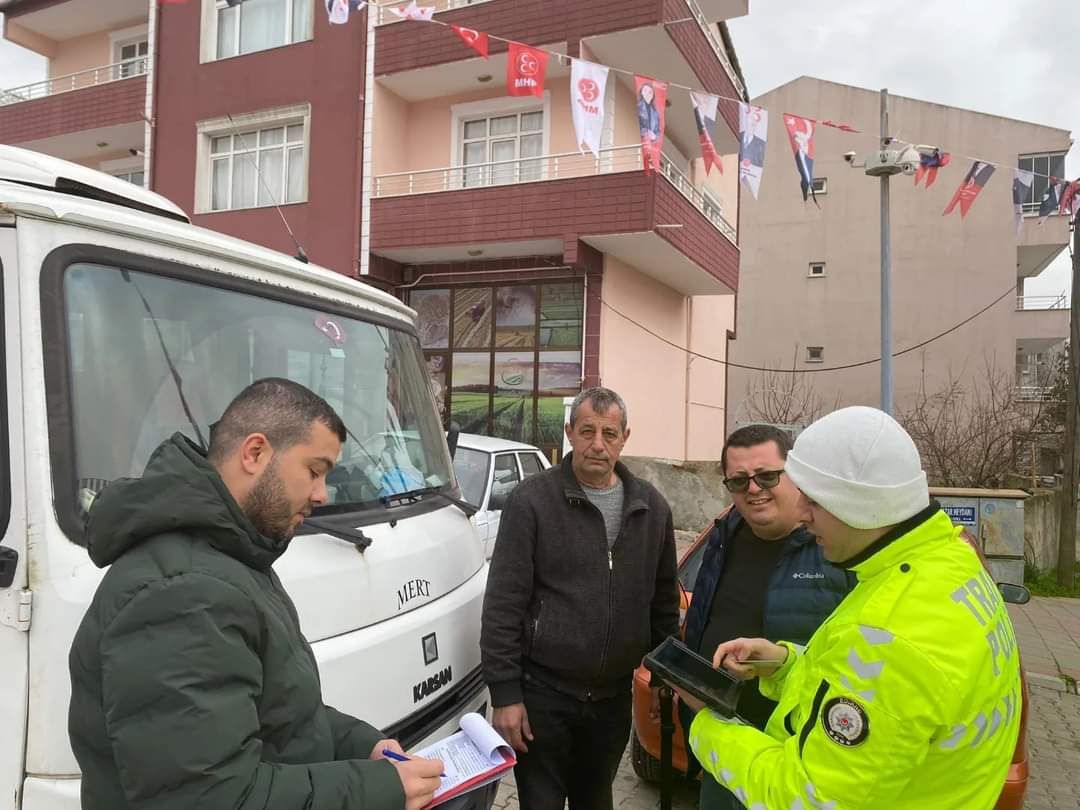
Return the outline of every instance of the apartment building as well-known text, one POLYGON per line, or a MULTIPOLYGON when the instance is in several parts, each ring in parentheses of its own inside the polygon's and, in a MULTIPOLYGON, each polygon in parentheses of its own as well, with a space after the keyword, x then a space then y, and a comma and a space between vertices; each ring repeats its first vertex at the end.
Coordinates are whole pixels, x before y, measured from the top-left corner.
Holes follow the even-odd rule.
MULTIPOLYGON (((941 390, 949 379, 960 379, 969 387, 990 365, 1014 379, 1018 398, 1038 399, 1048 383, 1049 371, 1068 334, 1067 293, 1042 297, 1025 295, 1025 281, 1038 276, 1068 246, 1068 218, 1053 216, 1040 226, 1036 210, 1048 180, 1037 175, 1024 203, 1024 218, 1018 235, 1012 202, 1013 166, 1044 175, 1064 176, 1064 158, 1071 144, 1069 131, 904 97, 889 96, 890 130, 906 141, 939 146, 954 156, 929 189, 904 175, 891 179, 892 261, 892 314, 894 353, 905 350, 961 323, 1011 289, 996 305, 944 337, 894 359, 895 405, 901 412, 924 386, 929 395, 941 390), (1001 164, 965 218, 941 214, 972 163, 966 154, 1001 164)), ((774 112, 759 200, 745 197, 739 237, 747 247, 742 256, 736 330, 728 354, 738 364, 807 371, 874 360, 880 355, 880 182, 844 161, 844 152, 865 154, 875 149, 875 135, 853 135, 818 127, 814 170, 818 204, 803 202, 780 112, 849 123, 866 133, 878 133, 880 93, 803 76, 754 100, 774 112)), ((821 404, 880 404, 880 366, 875 364, 806 375, 794 396, 817 398, 821 404)), ((791 377, 732 368, 728 387, 729 425, 761 418, 761 408, 780 410, 777 397, 792 394, 791 377)))
MULTIPOLYGON (((633 434, 627 453, 674 459, 716 459, 722 446, 726 379, 722 365, 690 355, 723 358, 733 316, 740 261, 737 105, 725 101, 717 145, 725 172, 705 172, 688 93, 671 89, 662 170, 650 176, 642 171, 633 77, 611 72, 606 100, 607 122, 599 157, 579 153, 571 120, 569 60, 551 58, 543 98, 511 98, 505 93, 506 45, 492 39, 489 60, 481 59, 447 27, 397 19, 388 2, 353 15, 348 25, 330 25, 321 0, 197 0, 163 5, 143 0, 0 0, 7 39, 49 58, 48 80, 0 92, 0 141, 38 149, 141 182, 183 206, 198 224, 295 254, 298 243, 311 260, 394 292, 419 310, 422 341, 443 413, 468 430, 532 442, 554 453, 562 446, 563 398, 598 382, 620 391, 628 401, 633 434)), ((745 98, 744 82, 723 21, 749 13, 746 0, 430 0, 440 20, 733 98, 745 98)))

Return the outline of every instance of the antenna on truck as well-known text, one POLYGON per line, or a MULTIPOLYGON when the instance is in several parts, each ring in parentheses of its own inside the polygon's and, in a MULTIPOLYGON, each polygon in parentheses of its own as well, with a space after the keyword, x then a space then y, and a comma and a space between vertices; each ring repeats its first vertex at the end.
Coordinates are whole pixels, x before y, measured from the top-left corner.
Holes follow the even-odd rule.
MULTIPOLYGON (((281 208, 277 199, 265 180, 258 165, 258 161, 253 158, 248 151, 241 154, 251 163, 255 170, 257 178, 271 200, 283 224, 297 251, 294 258, 303 263, 309 263, 309 259, 296 237, 281 208)), ((231 114, 226 114, 232 128, 232 134, 237 137, 241 136, 231 114)))

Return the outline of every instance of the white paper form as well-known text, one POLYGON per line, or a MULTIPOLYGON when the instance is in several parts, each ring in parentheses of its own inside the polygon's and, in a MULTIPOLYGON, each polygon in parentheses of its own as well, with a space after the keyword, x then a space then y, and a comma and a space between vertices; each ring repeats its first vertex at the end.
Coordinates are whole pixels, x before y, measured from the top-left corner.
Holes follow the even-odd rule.
POLYGON ((443 796, 467 785, 467 791, 480 787, 498 779, 516 760, 511 748, 480 714, 470 713, 463 716, 461 722, 461 731, 419 750, 412 752, 414 756, 436 759, 443 761, 445 775, 433 798, 436 803, 443 796))

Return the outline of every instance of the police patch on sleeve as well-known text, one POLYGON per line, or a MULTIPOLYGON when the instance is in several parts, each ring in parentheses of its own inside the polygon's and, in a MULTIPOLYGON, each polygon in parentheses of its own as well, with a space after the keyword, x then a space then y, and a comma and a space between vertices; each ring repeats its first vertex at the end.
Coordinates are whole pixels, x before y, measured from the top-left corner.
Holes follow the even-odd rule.
POLYGON ((821 715, 824 732, 835 742, 846 747, 854 747, 865 741, 869 734, 869 719, 865 711, 857 702, 845 697, 837 697, 827 702, 821 715))

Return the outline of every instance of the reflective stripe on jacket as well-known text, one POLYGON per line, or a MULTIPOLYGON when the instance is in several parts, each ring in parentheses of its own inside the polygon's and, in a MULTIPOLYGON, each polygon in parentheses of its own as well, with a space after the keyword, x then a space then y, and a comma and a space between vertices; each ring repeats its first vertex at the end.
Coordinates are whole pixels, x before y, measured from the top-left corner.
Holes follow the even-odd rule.
POLYGON ((1018 737, 1021 709, 1019 657, 1013 629, 1000 594, 978 558, 943 512, 934 505, 878 541, 872 554, 852 566, 860 583, 811 639, 804 652, 791 645, 787 662, 773 677, 761 680, 761 692, 780 701, 764 732, 730 723, 707 710, 697 714, 690 731, 692 749, 705 768, 752 810, 877 808, 939 810, 992 808, 999 796, 1018 737))

